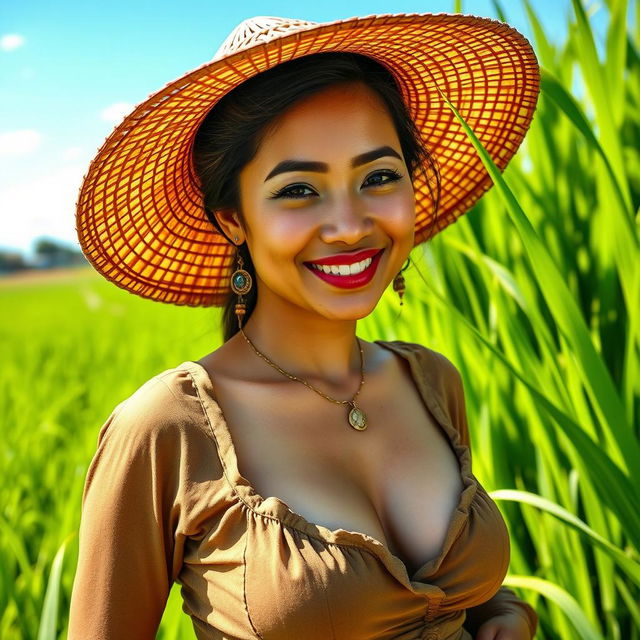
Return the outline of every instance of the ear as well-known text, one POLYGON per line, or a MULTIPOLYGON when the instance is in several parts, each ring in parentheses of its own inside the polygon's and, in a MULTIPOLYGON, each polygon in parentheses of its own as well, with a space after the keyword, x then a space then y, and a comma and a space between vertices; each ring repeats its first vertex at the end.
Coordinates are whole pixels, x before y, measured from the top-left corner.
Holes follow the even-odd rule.
POLYGON ((225 235, 236 244, 242 244, 245 240, 245 233, 237 211, 234 209, 228 208, 226 209, 219 209, 213 212, 217 221, 225 235), (235 237, 239 238, 236 243, 235 237))

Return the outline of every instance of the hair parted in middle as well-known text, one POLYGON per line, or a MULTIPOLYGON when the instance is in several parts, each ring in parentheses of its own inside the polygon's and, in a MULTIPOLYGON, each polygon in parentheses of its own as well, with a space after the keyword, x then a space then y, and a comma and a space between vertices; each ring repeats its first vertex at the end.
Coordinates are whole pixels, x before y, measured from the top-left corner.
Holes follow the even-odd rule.
MULTIPOLYGON (((255 156, 263 139, 285 110, 298 101, 336 84, 357 82, 366 84, 380 96, 387 108, 394 125, 409 174, 413 180, 420 170, 433 173, 427 181, 435 207, 432 228, 436 224, 440 190, 440 178, 436 164, 410 114, 392 74, 381 64, 371 58, 352 52, 328 52, 308 55, 282 63, 249 79, 223 97, 206 116, 196 134, 192 151, 195 170, 200 183, 206 215, 217 231, 226 237, 212 212, 219 210, 235 210, 244 225, 240 199, 239 176, 242 170, 255 156)), ((245 297, 246 308, 244 323, 249 319, 257 300, 257 280, 253 263, 246 242, 236 248, 255 284, 245 297)), ((238 324, 234 308, 236 295, 230 290, 223 311, 223 339, 226 343, 238 331, 238 324)))

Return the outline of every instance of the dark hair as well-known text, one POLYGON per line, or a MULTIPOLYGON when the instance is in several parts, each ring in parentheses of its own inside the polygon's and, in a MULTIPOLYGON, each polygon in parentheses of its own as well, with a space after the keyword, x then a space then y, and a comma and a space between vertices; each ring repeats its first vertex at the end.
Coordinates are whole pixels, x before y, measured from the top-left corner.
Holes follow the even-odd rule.
MULTIPOLYGON (((196 134, 193 149, 194 166, 201 187, 206 215, 219 233, 224 234, 213 214, 215 210, 234 209, 244 224, 240 203, 239 175, 244 166, 249 163, 258 151, 261 141, 283 111, 301 99, 338 83, 362 82, 377 92, 386 105, 393 121, 410 175, 414 179, 417 171, 428 167, 433 171, 436 184, 435 195, 431 187, 431 180, 426 180, 437 211, 440 194, 440 178, 435 164, 405 104, 392 74, 374 59, 353 52, 327 52, 308 55, 282 63, 247 80, 224 96, 205 117, 196 134)), ((253 287, 245 296, 246 308, 245 322, 249 319, 257 300, 257 283, 254 266, 245 241, 238 249, 246 270, 252 275, 253 287)), ((223 338, 225 342, 239 331, 234 309, 236 296, 229 288, 229 296, 224 303, 223 322, 223 338)))

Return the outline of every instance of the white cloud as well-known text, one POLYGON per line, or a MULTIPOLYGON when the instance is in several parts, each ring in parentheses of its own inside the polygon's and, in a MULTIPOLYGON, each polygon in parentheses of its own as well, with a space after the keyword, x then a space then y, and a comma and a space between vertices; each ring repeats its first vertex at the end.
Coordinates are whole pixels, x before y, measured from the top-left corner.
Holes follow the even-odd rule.
POLYGON ((4 51, 11 51, 24 45, 25 39, 22 35, 16 34, 6 34, 0 37, 0 48, 4 51))
POLYGON ((84 164, 75 164, 58 169, 19 183, 10 184, 0 191, 0 237, 2 246, 10 246, 29 251, 35 237, 43 235, 53 237, 78 246, 75 224, 75 205, 85 169, 84 164))
POLYGON ((76 161, 82 158, 84 154, 84 149, 79 146, 75 146, 64 149, 61 154, 61 159, 66 162, 71 162, 76 161))
POLYGON ((40 145, 42 135, 37 131, 28 129, 0 133, 0 157, 4 157, 18 155, 23 155, 34 152, 40 145))
POLYGON ((129 103, 123 102, 118 102, 108 106, 101 111, 100 114, 101 119, 113 123, 118 123, 133 110, 134 106, 129 103))

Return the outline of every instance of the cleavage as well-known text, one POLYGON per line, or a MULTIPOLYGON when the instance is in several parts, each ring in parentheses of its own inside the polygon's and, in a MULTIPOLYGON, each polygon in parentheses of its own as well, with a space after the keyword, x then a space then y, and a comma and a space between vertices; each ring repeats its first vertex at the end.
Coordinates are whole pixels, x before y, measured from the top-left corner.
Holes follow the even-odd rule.
POLYGON ((361 433, 347 424, 345 407, 332 406, 324 399, 293 392, 292 385, 283 385, 282 393, 252 389, 250 404, 240 401, 249 391, 234 381, 233 385, 218 384, 218 395, 224 399, 221 408, 230 428, 240 473, 262 498, 274 496, 311 524, 321 525, 331 530, 343 529, 369 535, 383 544, 398 558, 404 558, 407 569, 418 568, 439 554, 452 521, 463 487, 458 461, 446 435, 422 402, 406 401, 404 410, 363 402, 363 408, 368 411, 369 428, 361 433))

